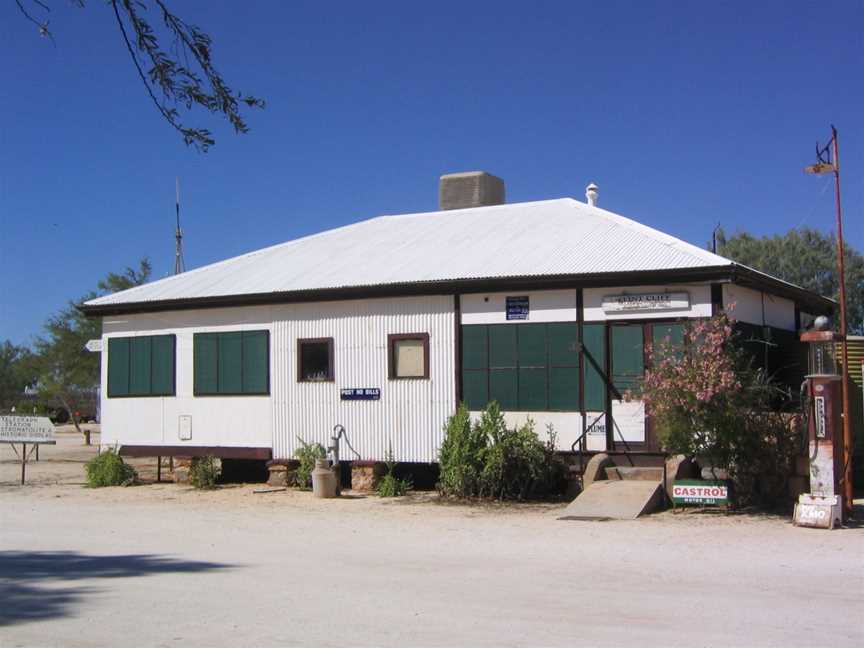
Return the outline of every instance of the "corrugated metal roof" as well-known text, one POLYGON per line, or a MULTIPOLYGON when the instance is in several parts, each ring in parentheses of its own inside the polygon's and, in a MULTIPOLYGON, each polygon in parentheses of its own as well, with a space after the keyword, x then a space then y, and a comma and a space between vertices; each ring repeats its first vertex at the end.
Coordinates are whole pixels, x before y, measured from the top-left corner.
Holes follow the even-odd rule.
POLYGON ((731 261, 617 214, 567 198, 561 199, 416 214, 378 217, 270 247, 87 302, 88 307, 187 299, 454 280, 687 269, 733 265, 731 261))

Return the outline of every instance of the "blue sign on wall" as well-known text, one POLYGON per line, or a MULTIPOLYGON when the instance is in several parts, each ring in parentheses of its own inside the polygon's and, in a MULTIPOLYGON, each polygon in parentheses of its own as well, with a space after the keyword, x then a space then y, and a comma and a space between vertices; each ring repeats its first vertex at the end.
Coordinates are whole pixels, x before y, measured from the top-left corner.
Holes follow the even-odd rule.
POLYGON ((381 392, 380 388, 343 388, 340 392, 341 400, 380 400, 380 396, 381 392))
POLYGON ((529 296, 519 296, 509 297, 506 297, 506 320, 527 320, 529 312, 529 296))

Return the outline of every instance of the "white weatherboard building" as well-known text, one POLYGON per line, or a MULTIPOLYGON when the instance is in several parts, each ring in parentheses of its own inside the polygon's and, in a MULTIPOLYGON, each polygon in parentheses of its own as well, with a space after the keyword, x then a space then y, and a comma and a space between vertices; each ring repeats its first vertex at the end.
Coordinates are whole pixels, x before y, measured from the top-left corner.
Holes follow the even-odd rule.
POLYGON ((684 323, 732 307, 761 361, 788 368, 803 320, 833 308, 830 301, 596 206, 597 187, 588 187, 588 204, 569 198, 505 205, 503 182, 482 172, 443 176, 440 212, 378 217, 257 251, 85 303, 83 311, 103 318, 102 383, 102 442, 130 455, 221 456, 227 458, 288 459, 301 439, 328 444, 334 425, 344 425, 351 443, 364 459, 382 459, 390 445, 399 462, 435 462, 445 422, 463 400, 473 412, 497 399, 511 422, 533 419, 541 436, 547 423, 554 425, 559 450, 656 449, 654 434, 638 396, 638 384, 646 368, 646 345, 661 338, 680 339, 684 323))

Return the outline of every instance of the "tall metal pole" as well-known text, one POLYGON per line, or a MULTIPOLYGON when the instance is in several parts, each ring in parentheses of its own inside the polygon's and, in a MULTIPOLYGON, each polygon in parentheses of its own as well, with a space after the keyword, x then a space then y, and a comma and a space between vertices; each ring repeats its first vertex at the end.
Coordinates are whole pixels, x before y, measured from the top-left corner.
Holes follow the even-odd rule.
POLYGON ((843 370, 841 384, 842 398, 843 438, 843 463, 844 467, 843 482, 844 513, 850 517, 853 511, 852 454, 852 441, 848 386, 849 368, 848 361, 845 278, 840 182, 840 171, 838 134, 836 128, 832 125, 833 164, 834 168, 837 239, 838 273, 840 312, 841 358, 843 370))
POLYGON ((182 253, 182 231, 180 225, 180 210, 179 181, 179 177, 177 177, 175 186, 176 190, 175 212, 176 218, 175 241, 175 262, 174 275, 179 274, 185 271, 182 253))

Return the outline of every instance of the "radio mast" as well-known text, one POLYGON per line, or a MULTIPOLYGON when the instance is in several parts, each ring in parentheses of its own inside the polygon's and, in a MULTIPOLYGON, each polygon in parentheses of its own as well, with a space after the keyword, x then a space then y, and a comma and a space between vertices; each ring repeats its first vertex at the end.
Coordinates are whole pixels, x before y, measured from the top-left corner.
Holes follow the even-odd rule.
POLYGON ((179 182, 179 176, 176 179, 176 195, 175 210, 176 218, 175 241, 175 261, 174 274, 176 275, 185 271, 185 266, 183 258, 182 245, 182 231, 180 225, 180 205, 179 182))

